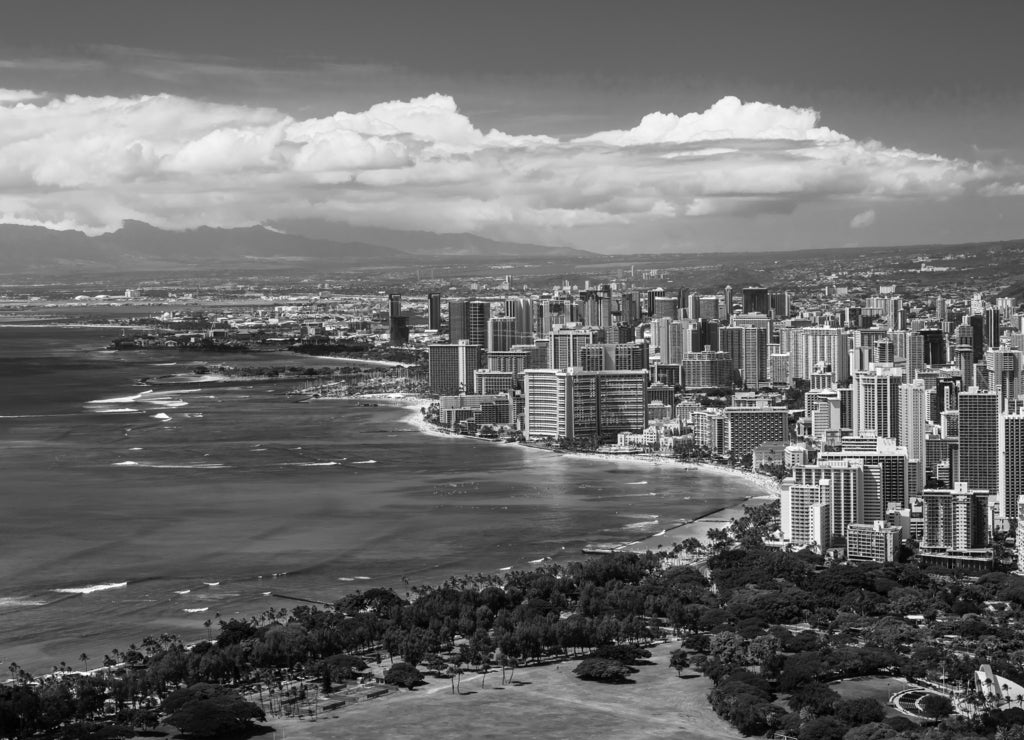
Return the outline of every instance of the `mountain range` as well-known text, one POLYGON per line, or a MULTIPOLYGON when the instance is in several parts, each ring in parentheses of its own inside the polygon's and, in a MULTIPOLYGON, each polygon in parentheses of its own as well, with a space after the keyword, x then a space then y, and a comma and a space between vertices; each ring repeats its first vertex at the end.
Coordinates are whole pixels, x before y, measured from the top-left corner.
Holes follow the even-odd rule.
POLYGON ((0 224, 0 273, 159 270, 164 269, 282 267, 325 269, 353 266, 379 266, 505 260, 514 261, 595 257, 593 253, 570 248, 497 241, 466 233, 442 234, 361 227, 306 221, 294 221, 242 228, 203 227, 181 231, 163 230, 139 221, 126 221, 118 231, 92 236, 79 231, 59 231, 37 226, 0 224))

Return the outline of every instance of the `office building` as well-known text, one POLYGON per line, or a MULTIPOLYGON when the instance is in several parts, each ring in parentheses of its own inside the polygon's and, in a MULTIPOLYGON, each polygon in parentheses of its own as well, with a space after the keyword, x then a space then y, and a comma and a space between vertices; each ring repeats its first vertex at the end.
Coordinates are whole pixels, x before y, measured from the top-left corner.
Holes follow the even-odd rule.
POLYGON ((440 332, 442 323, 441 318, 441 295, 438 293, 428 293, 427 298, 427 330, 440 332))
POLYGON ((769 291, 767 288, 755 287, 748 287, 742 289, 742 313, 759 313, 768 316, 771 310, 769 291))
POLYGON ((482 347, 487 345, 487 326, 490 315, 490 303, 483 301, 454 300, 449 302, 449 340, 452 345, 464 340, 482 347))

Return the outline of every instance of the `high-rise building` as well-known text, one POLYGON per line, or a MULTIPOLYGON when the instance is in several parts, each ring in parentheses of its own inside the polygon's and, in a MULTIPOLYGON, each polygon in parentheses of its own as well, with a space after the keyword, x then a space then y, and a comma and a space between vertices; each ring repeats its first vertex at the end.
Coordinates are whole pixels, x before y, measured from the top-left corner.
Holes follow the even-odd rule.
POLYGON ((903 381, 903 373, 901 369, 890 366, 878 366, 867 371, 854 373, 853 382, 853 396, 854 406, 853 431, 855 435, 870 435, 895 439, 899 437, 899 388, 903 381))
POLYGON ((717 295, 703 295, 698 297, 698 310, 697 317, 710 321, 713 320, 718 320, 719 314, 719 299, 717 295))
POLYGON ((525 434, 528 439, 551 438, 571 439, 611 434, 624 431, 642 431, 646 425, 646 371, 584 371, 574 366, 566 370, 549 369, 524 371, 525 407, 525 434))
POLYGON ((850 381, 849 334, 844 329, 828 327, 807 327, 799 329, 798 338, 798 360, 794 365, 794 374, 796 378, 809 379, 817 364, 826 363, 832 370, 834 384, 845 385, 850 381))
POLYGON ((981 391, 974 387, 958 395, 959 415, 960 466, 960 481, 966 483, 971 490, 983 490, 993 495, 998 491, 999 425, 999 395, 993 391, 981 391))
POLYGON ((819 453, 818 464, 823 465, 835 460, 861 460, 865 466, 878 465, 881 469, 881 479, 877 489, 865 490, 864 501, 864 521, 868 522, 882 519, 889 504, 897 504, 904 509, 909 499, 909 460, 906 448, 896 445, 894 440, 874 437, 843 437, 841 450, 829 450, 819 453))
POLYGON ((1001 410, 1009 411, 1008 404, 1018 398, 1024 390, 1022 371, 1024 371, 1024 353, 1004 347, 989 349, 985 355, 985 369, 987 377, 987 389, 999 393, 1001 410))
POLYGON ((756 287, 748 287, 742 289, 742 313, 758 313, 768 316, 771 310, 769 292, 768 288, 756 287))
POLYGON ((531 300, 525 297, 511 297, 504 300, 504 315, 515 318, 515 329, 516 339, 515 344, 520 344, 532 341, 533 335, 533 308, 531 300))
POLYGON ((760 387, 767 379, 767 333, 765 329, 754 326, 744 326, 739 324, 739 317, 734 317, 732 325, 719 327, 719 347, 731 357, 735 373, 743 387, 754 389, 760 387))
POLYGON ((487 327, 487 352, 503 352, 510 351, 513 345, 518 344, 517 318, 510 316, 488 318, 487 327))
POLYGON ((570 367, 581 365, 580 356, 580 349, 584 346, 600 341, 601 336, 598 329, 591 327, 583 327, 572 324, 553 327, 549 335, 548 352, 548 367, 553 369, 564 370, 570 367))
MULTIPOLYGON (((1024 413, 1001 414, 998 421, 998 473, 997 484, 999 516, 1009 518, 1019 518, 1018 502, 1024 494, 1024 413)), ((1024 539, 1024 529, 1018 526, 1018 540, 1024 539)))
POLYGON ((889 526, 883 521, 876 521, 870 524, 860 523, 848 525, 846 532, 846 552, 848 561, 869 561, 882 563, 895 562, 898 554, 902 538, 902 528, 897 526, 889 526))
POLYGON ((725 452, 730 452, 738 457, 751 453, 757 447, 767 442, 776 442, 785 443, 789 441, 789 430, 788 426, 789 414, 788 409, 783 407, 739 407, 734 406, 725 408, 725 452))
POLYGON ((465 340, 485 347, 487 343, 487 323, 490 316, 490 303, 483 301, 454 300, 449 302, 449 339, 452 344, 465 340))
POLYGON ((428 293, 427 298, 427 329, 433 331, 440 331, 441 327, 441 295, 438 293, 428 293))
POLYGON ((674 319, 678 318, 678 298, 674 296, 656 296, 654 299, 653 311, 651 319, 662 318, 674 319))
POLYGON ((736 378, 731 358, 727 353, 714 351, 706 347, 703 351, 686 354, 681 358, 682 376, 682 384, 685 389, 692 390, 722 388, 732 388, 736 378))
POLYGON ((439 395, 457 395, 461 393, 471 394, 475 391, 474 373, 479 368, 482 346, 464 341, 454 344, 431 344, 428 349, 428 364, 429 384, 431 393, 439 395))
POLYGON ((389 318, 397 317, 402 315, 402 295, 393 293, 388 295, 389 314, 389 318))
POLYGON ((982 548, 988 544, 988 492, 971 489, 967 484, 962 482, 954 485, 951 490, 927 490, 923 492, 924 506, 923 510, 924 532, 921 544, 923 548, 959 550, 982 548))

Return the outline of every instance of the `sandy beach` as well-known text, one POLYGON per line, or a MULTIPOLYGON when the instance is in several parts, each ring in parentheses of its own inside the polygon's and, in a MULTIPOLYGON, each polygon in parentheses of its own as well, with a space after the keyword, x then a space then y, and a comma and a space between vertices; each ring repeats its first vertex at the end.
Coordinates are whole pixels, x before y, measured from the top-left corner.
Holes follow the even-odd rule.
MULTIPOLYGON (((769 476, 707 463, 683 462, 675 459, 653 454, 619 455, 595 453, 561 452, 531 445, 521 445, 524 449, 533 450, 542 454, 556 454, 582 460, 592 460, 597 459, 623 465, 634 465, 641 468, 655 466, 676 466, 683 472, 709 473, 727 478, 741 478, 764 489, 765 495, 749 497, 729 507, 714 509, 690 521, 637 540, 621 544, 613 549, 640 552, 670 549, 677 543, 692 537, 705 542, 709 530, 727 527, 732 520, 743 516, 745 506, 756 506, 766 504, 778 498, 780 488, 778 481, 769 476)), ((433 399, 417 398, 417 403, 412 403, 412 397, 408 397, 411 403, 405 405, 410 414, 402 420, 424 434, 440 437, 460 437, 442 430, 425 420, 420 412, 421 408, 429 406, 433 399)), ((390 394, 391 397, 401 397, 401 394, 390 394)))

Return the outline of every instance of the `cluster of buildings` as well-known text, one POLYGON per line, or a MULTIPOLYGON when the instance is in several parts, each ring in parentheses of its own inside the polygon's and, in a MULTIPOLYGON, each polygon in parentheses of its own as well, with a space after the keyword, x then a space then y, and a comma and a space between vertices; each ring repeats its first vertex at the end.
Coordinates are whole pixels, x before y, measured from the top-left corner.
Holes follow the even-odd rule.
POLYGON ((925 562, 980 569, 994 566, 993 534, 1014 528, 1024 487, 1024 336, 1021 315, 1010 298, 905 301, 892 285, 860 299, 834 295, 830 308, 800 309, 789 292, 752 287, 710 295, 658 288, 639 290, 611 283, 570 291, 564 285, 542 295, 441 301, 439 293, 428 296, 428 323, 438 340, 428 345, 430 390, 440 398, 442 423, 471 430, 482 423, 517 429, 527 440, 590 441, 666 451, 684 446, 753 467, 770 464, 783 469, 780 546, 817 548, 853 559, 893 560, 904 542, 913 541, 925 562))

